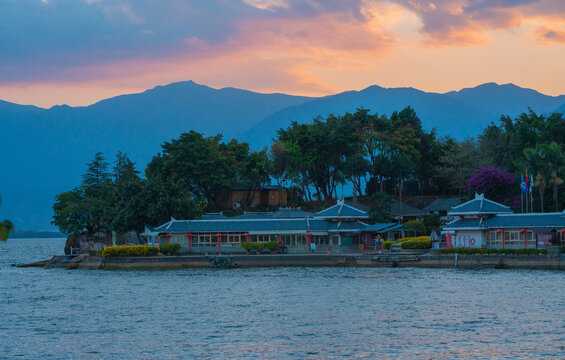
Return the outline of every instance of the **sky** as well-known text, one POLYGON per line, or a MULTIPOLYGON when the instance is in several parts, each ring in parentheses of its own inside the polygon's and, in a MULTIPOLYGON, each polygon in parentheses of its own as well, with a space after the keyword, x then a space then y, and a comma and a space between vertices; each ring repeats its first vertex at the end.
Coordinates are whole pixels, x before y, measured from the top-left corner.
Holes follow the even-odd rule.
POLYGON ((280 92, 299 95, 320 96, 377 85, 385 87, 412 87, 427 91, 446 92, 489 82, 512 83, 551 95, 565 94, 565 0, 555 0, 226 0, 0 0, 0 100, 49 107, 57 104, 88 105, 107 97, 136 92, 177 81, 191 80, 217 88, 232 86, 260 92, 280 92))

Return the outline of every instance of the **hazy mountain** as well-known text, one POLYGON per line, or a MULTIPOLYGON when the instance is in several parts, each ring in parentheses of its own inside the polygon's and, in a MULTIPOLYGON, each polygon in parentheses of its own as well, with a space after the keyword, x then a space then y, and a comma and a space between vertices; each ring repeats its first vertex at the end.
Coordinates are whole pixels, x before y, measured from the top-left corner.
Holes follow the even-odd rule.
POLYGON ((215 89, 188 81, 162 86, 141 93, 114 97, 86 107, 55 106, 49 109, 0 102, 0 122, 3 136, 0 142, 0 195, 2 199, 0 218, 8 218, 14 222, 16 227, 28 229, 50 229, 51 208, 56 194, 78 185, 86 165, 97 151, 102 151, 111 162, 118 150, 124 151, 137 163, 140 170, 144 170, 145 165, 160 149, 160 144, 192 129, 211 135, 222 133, 228 138, 237 137, 266 116, 283 108, 311 100, 311 98, 276 94, 262 94, 233 88, 215 89))
POLYGON ((268 145, 278 129, 286 127, 291 121, 308 122, 318 115, 339 114, 361 107, 367 108, 374 112, 389 114, 406 106, 414 107, 426 129, 437 128, 438 132, 461 138, 478 134, 490 121, 497 121, 501 114, 515 116, 531 107, 536 112, 550 112, 561 106, 565 110, 565 96, 553 97, 512 85, 485 84, 477 87, 443 94, 425 92, 411 88, 385 88, 373 86, 360 91, 350 91, 320 98, 299 97, 280 94, 261 94, 233 88, 215 89, 188 81, 160 86, 142 93, 118 96, 86 107, 55 106, 49 109, 14 104, 0 101, 0 122, 3 136, 0 142, 0 193, 2 200, 0 219, 9 218, 20 229, 50 229, 51 209, 56 194, 79 185, 85 166, 97 151, 102 151, 111 162, 118 150, 126 152, 138 165, 139 170, 143 170, 146 164, 160 149, 160 144, 192 129, 211 135, 222 133, 228 138, 237 137, 251 142, 256 148, 268 145))
POLYGON ((463 138, 479 134, 490 122, 497 121, 501 115, 515 116, 531 108, 538 112, 551 112, 565 101, 565 96, 553 97, 542 94, 534 90, 521 88, 512 84, 502 85, 488 83, 474 88, 464 89, 443 94, 425 92, 411 88, 386 88, 372 86, 360 91, 350 91, 317 99, 283 109, 269 116, 253 127, 243 137, 257 146, 269 141, 279 128, 285 128, 292 120, 301 123, 309 122, 318 115, 339 114, 346 112, 352 112, 361 107, 371 110, 371 113, 389 114, 408 106, 412 106, 422 121, 424 128, 429 129, 436 128, 439 134, 463 138))

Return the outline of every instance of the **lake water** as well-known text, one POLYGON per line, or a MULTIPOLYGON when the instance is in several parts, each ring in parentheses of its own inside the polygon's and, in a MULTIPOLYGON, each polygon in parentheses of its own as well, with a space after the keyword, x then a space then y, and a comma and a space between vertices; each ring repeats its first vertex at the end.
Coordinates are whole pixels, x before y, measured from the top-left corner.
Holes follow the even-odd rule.
POLYGON ((63 252, 64 239, 11 239, 0 245, 0 358, 53 359, 87 359, 264 358, 326 359, 337 358, 399 359, 516 358, 565 358, 565 271, 423 269, 311 268, 237 269, 197 269, 158 271, 116 271, 15 268, 9 264, 42 260, 63 252))

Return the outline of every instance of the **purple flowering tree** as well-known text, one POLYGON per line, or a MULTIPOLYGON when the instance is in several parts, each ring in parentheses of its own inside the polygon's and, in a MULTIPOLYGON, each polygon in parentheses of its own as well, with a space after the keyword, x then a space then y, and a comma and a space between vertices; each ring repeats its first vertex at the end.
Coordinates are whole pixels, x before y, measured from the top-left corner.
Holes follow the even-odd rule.
POLYGON ((469 180, 469 192, 484 193, 486 198, 511 206, 513 195, 516 195, 517 191, 520 191, 516 184, 516 179, 514 175, 504 170, 493 166, 494 167, 481 167, 479 171, 471 176, 469 180))

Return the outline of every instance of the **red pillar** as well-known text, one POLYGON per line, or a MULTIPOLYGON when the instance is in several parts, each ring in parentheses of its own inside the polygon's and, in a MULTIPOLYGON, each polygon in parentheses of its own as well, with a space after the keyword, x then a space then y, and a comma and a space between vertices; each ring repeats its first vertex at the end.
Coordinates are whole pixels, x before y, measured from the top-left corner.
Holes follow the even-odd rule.
POLYGON ((307 245, 310 250, 311 240, 312 234, 310 233, 308 233, 307 236, 307 245))
POLYGON ((192 246, 192 239, 193 235, 192 234, 188 234, 188 242, 189 252, 191 252, 192 246))
POLYGON ((217 236, 218 248, 218 252, 220 255, 221 249, 221 234, 219 233, 217 233, 216 238, 217 236))
POLYGON ((505 243, 505 229, 500 230, 502 231, 502 249, 504 249, 505 243))
POLYGON ((171 234, 168 234, 166 238, 166 243, 169 244, 170 242, 170 240, 172 236, 171 234))
POLYGON ((249 233, 245 233, 244 235, 246 239, 247 242, 250 242, 250 237, 249 233))

